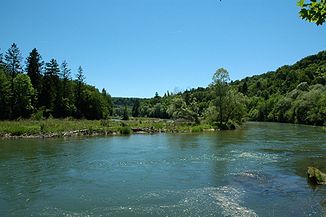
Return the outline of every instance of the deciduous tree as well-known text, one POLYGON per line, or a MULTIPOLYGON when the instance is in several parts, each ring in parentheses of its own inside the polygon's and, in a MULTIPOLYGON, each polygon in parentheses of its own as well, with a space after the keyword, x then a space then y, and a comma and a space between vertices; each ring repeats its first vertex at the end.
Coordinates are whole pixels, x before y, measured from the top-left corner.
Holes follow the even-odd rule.
POLYGON ((315 25, 321 25, 325 22, 326 18, 326 0, 307 0, 309 1, 303 0, 299 0, 297 3, 300 8, 301 6, 301 9, 299 13, 301 18, 310 22, 313 22, 317 24, 315 25))
POLYGON ((227 70, 223 68, 219 68, 214 74, 212 80, 213 78, 213 88, 216 94, 216 108, 218 109, 219 117, 218 121, 219 123, 219 127, 223 127, 223 120, 225 108, 227 104, 226 100, 226 96, 228 91, 229 86, 228 83, 230 81, 229 74, 227 70))
POLYGON ((20 117, 28 117, 31 115, 33 111, 32 100, 34 96, 34 89, 32 85, 31 81, 28 75, 24 74, 18 74, 14 79, 14 100, 15 98, 13 109, 14 107, 13 113, 13 117, 17 118, 20 117))

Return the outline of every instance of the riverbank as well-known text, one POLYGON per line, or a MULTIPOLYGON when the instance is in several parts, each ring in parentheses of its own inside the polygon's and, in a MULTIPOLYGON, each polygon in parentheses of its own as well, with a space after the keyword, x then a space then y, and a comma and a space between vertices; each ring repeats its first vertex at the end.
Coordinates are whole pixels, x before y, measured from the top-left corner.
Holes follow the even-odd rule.
POLYGON ((36 121, 34 120, 0 121, 0 138, 50 138, 63 137, 86 136, 115 135, 140 134, 167 133, 192 132, 212 131, 214 130, 212 126, 207 124, 196 125, 196 124, 188 122, 168 120, 147 118, 137 118, 126 121, 123 121, 118 119, 102 120, 83 120, 61 119, 52 119, 36 121))

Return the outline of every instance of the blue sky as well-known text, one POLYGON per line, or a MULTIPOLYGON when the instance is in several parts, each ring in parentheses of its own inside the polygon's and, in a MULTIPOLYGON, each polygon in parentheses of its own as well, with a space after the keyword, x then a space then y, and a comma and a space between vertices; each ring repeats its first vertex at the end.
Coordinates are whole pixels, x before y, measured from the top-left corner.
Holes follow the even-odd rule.
POLYGON ((37 48, 45 61, 56 58, 59 63, 66 59, 74 75, 79 65, 83 67, 86 78, 86 82, 99 88, 106 88, 112 96, 141 97, 152 97, 156 91, 162 96, 166 91, 182 90, 208 85, 216 69, 223 67, 229 71, 232 80, 273 70, 285 64, 291 64, 304 57, 326 49, 326 26, 318 26, 301 20, 298 16, 298 8, 295 0, 276 0, 272 1, 262 0, 151 0, 58 0, 54 1, 34 0, 6 0, 1 2, 1 13, 0 46, 1 52, 5 52, 13 42, 17 43, 25 58, 33 48, 37 48))

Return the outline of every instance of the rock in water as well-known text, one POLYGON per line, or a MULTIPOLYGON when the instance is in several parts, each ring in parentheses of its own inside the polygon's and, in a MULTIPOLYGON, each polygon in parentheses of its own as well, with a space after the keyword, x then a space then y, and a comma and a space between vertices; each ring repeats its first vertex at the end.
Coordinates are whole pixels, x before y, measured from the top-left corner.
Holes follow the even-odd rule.
POLYGON ((319 185, 326 184, 326 173, 321 172, 320 170, 314 167, 308 167, 307 173, 308 177, 308 179, 311 183, 316 184, 321 184, 319 185))

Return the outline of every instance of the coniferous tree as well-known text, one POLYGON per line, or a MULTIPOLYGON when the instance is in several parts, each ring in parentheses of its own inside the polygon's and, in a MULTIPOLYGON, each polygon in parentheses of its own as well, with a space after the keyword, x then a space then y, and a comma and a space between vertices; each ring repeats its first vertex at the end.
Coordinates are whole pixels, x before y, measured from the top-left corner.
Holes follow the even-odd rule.
POLYGON ((0 119, 5 119, 9 118, 10 110, 10 103, 11 97, 10 99, 11 94, 10 81, 9 77, 5 72, 4 68, 1 68, 0 66, 0 119))
POLYGON ((132 108, 132 116, 135 117, 139 117, 140 113, 140 101, 138 100, 137 99, 134 103, 133 107, 132 108))
MULTIPOLYGON (((30 78, 32 84, 36 92, 36 98, 39 99, 42 88, 42 68, 43 64, 41 56, 38 52, 36 48, 35 48, 30 52, 29 56, 26 61, 26 68, 27 74, 30 78)), ((38 104, 35 102, 33 102, 33 105, 34 107, 38 104)))
POLYGON ((51 61, 47 63, 46 62, 46 66, 43 81, 41 97, 41 105, 45 106, 48 109, 52 112, 53 112, 55 108, 55 104, 57 96, 58 89, 59 83, 59 73, 60 71, 59 66, 56 60, 55 59, 51 59, 51 61))
POLYGON ((129 115, 128 111, 127 106, 125 106, 123 112, 122 120, 129 120, 129 115))
POLYGON ((112 115, 113 111, 112 99, 110 95, 111 94, 108 94, 106 90, 103 88, 102 91, 102 95, 107 103, 108 110, 108 114, 111 115, 112 115))
POLYGON ((242 86, 239 86, 238 91, 239 92, 244 93, 242 94, 247 95, 248 89, 247 81, 245 81, 242 86))
POLYGON ((68 98, 69 92, 70 94, 70 88, 68 83, 71 79, 71 69, 68 68, 68 63, 66 61, 63 61, 62 65, 61 63, 61 72, 63 84, 63 96, 64 98, 68 98))
POLYGON ((14 92, 14 79, 16 75, 17 74, 22 72, 21 62, 22 58, 21 52, 15 43, 13 43, 9 49, 8 49, 6 54, 5 55, 5 61, 6 71, 10 74, 11 78, 11 84, 10 105, 9 117, 11 118, 12 117, 14 102, 13 94, 14 92))
POLYGON ((7 70, 13 78, 14 78, 16 74, 21 73, 22 71, 21 63, 22 57, 21 53, 19 49, 15 43, 13 43, 5 55, 5 61, 7 69, 7 70))
POLYGON ((76 106, 75 106, 73 101, 72 86, 71 75, 71 71, 68 67, 68 65, 66 61, 62 61, 64 62, 61 65, 61 72, 62 88, 62 92, 58 95, 61 95, 58 110, 62 111, 61 112, 60 116, 62 117, 73 116, 76 111, 76 106))
POLYGON ((76 102, 77 114, 77 118, 81 118, 83 114, 83 104, 82 99, 83 95, 84 83, 85 78, 82 67, 80 65, 79 67, 76 76, 76 102))

